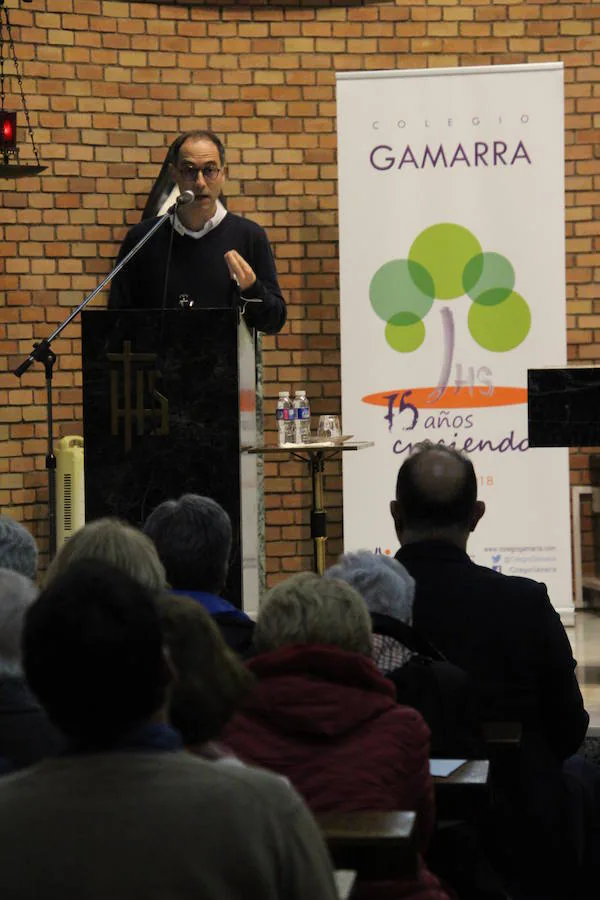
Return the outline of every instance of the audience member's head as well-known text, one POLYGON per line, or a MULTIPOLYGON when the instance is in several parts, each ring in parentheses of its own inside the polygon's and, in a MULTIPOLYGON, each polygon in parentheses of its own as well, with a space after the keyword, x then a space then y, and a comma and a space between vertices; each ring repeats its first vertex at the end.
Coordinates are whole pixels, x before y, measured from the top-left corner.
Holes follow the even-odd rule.
POLYGON ((301 644, 320 645, 334 645, 345 651, 371 655, 371 621, 364 602, 358 593, 344 582, 310 573, 303 573, 291 577, 270 590, 261 605, 254 634, 255 647, 259 653, 268 652, 287 645, 301 644))
POLYGON ((0 516, 0 567, 12 570, 21 574, 34 581, 37 575, 38 555, 38 549, 34 538, 24 526, 8 517, 0 516))
POLYGON ((341 580, 353 587, 362 597, 370 613, 378 613, 395 618, 406 624, 412 624, 413 609, 415 590, 415 581, 403 565, 391 557, 366 551, 359 551, 342 555, 337 564, 329 568, 325 573, 325 577, 341 580))
POLYGON ((152 590, 157 591, 165 588, 166 584, 165 572, 152 541, 139 530, 128 524, 117 519, 109 518, 102 518, 90 522, 73 534, 67 542, 63 544, 48 570, 46 583, 50 583, 57 576, 64 573, 76 562, 86 559, 93 559, 104 562, 120 570, 152 590))
MULTIPOLYGON (((415 581, 402 564, 390 557, 365 551, 342 555, 337 564, 329 568, 324 577, 339 579, 347 583, 359 593, 365 602, 370 613, 386 615, 398 620, 407 625, 412 625, 415 590, 415 581)), ((373 661, 381 671, 388 672, 405 664, 412 656, 411 652, 395 639, 384 635, 373 634, 373 661)))
POLYGON ((36 598, 38 591, 31 579, 15 571, 5 568, 0 568, 0 677, 20 677, 22 673, 22 661, 21 642, 24 618, 27 610, 36 598))
POLYGON ((193 494, 185 494, 178 499, 165 501, 152 512, 144 524, 144 531, 153 541, 164 566, 168 583, 175 590, 203 591, 219 595, 225 585, 232 543, 232 526, 227 512, 215 501, 210 498, 193 494))
POLYGON ((158 601, 165 640, 175 671, 175 676, 170 699, 170 720, 181 733, 185 744, 190 747, 218 739, 224 726, 245 698, 253 684, 253 678, 243 664, 226 644, 218 628, 207 611, 193 599, 180 595, 162 594, 158 601))
POLYGON ((396 499, 390 504, 399 540, 403 544, 426 540, 445 540, 465 547, 470 532, 475 528, 485 511, 485 505, 477 499, 477 480, 472 463, 466 455, 452 448, 427 441, 417 445, 399 470, 396 488, 396 499))
POLYGON ((23 660, 26 679, 51 719, 73 742, 90 747, 110 747, 137 727, 165 709, 166 689, 170 676, 163 649, 163 633, 154 593, 148 588, 118 569, 101 560, 81 560, 70 565, 66 571, 55 576, 26 614, 23 638, 23 660))

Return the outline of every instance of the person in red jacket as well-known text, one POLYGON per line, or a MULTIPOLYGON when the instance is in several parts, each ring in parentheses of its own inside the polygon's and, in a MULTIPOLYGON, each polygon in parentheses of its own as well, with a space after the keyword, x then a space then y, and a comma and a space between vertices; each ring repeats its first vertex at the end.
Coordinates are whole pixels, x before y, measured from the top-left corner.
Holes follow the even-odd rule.
MULTIPOLYGON (((360 595, 343 582, 307 573, 294 576, 271 590, 262 604, 253 638, 258 655, 247 664, 258 681, 250 698, 225 729, 222 740, 244 760, 272 770, 288 778, 314 812, 374 810, 416 810, 420 853, 426 850, 434 824, 433 786, 429 768, 429 730, 418 711, 397 704, 394 687, 376 668, 371 658, 371 626, 368 612, 360 595)), ((448 900, 449 895, 420 859, 417 878, 380 886, 368 896, 425 900, 448 900)))

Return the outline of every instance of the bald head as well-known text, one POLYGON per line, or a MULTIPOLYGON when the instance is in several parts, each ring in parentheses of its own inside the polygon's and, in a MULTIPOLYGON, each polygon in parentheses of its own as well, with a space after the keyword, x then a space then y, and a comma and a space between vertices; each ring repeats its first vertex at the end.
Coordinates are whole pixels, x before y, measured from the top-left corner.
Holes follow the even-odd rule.
POLYGON ((396 500, 391 506, 399 538, 404 543, 412 540, 440 538, 463 544, 483 514, 484 508, 477 500, 477 482, 473 466, 470 460, 456 450, 440 445, 427 443, 417 446, 399 470, 396 488, 396 500))

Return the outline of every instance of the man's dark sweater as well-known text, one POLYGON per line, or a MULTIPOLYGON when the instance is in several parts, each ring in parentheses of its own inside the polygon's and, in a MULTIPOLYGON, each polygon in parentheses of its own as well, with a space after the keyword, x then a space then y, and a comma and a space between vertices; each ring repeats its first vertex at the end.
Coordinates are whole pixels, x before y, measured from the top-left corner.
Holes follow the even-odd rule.
POLYGON ((543 742, 557 763, 576 752, 583 740, 589 721, 575 675, 575 663, 567 635, 550 601, 545 585, 529 579, 505 575, 474 563, 463 550, 441 540, 404 544, 395 557, 415 579, 414 627, 452 662, 465 670, 478 687, 485 717, 490 720, 522 721, 525 734, 543 742))
MULTIPOLYGON (((237 250, 253 269, 257 278, 254 285, 242 292, 244 298, 259 298, 262 303, 248 303, 244 314, 248 326, 267 333, 277 333, 286 322, 286 306, 278 283, 273 254, 265 231, 258 224, 228 212, 225 217, 214 229, 198 239, 174 232, 166 301, 167 308, 177 308, 181 295, 188 295, 195 308, 214 308, 233 307, 240 302, 237 289, 231 279, 224 255, 228 250, 237 250)), ((144 309, 161 308, 163 295, 171 229, 171 224, 166 222, 113 281, 109 301, 109 309, 144 309)), ((129 231, 121 247, 118 259, 122 259, 156 222, 156 218, 144 220, 129 231)))

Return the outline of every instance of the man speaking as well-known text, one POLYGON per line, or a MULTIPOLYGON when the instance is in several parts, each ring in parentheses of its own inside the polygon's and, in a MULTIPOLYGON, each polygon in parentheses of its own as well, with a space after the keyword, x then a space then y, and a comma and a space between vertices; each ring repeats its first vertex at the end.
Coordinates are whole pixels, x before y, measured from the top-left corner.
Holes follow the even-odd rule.
MULTIPOLYGON (((211 131, 192 131, 180 135, 171 147, 170 173, 182 194, 189 192, 189 202, 178 206, 171 223, 159 229, 113 280, 108 305, 109 309, 200 308, 229 308, 241 305, 247 325, 267 333, 277 333, 286 322, 286 307, 278 282, 273 255, 265 230, 256 223, 227 211, 219 199, 225 180, 225 149, 219 138, 211 131)), ((155 224, 156 219, 147 219, 132 227, 120 248, 119 262, 155 224)))

